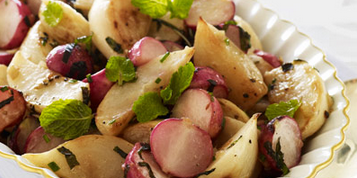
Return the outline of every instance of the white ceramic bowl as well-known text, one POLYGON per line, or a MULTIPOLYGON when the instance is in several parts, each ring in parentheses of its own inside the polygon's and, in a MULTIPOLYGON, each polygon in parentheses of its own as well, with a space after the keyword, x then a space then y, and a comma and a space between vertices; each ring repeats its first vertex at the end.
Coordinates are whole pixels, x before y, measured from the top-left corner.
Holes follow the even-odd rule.
MULTIPOLYGON (((270 10, 263 7, 256 0, 234 0, 236 4, 236 11, 238 15, 251 24, 261 41, 265 51, 267 51, 282 57, 286 61, 291 61, 298 58, 305 60, 318 69, 322 78, 325 82, 328 92, 334 99, 333 111, 324 126, 312 137, 305 143, 302 159, 299 165, 291 169, 289 174, 285 177, 300 178, 311 178, 315 176, 318 171, 326 167, 333 159, 335 150, 339 148, 343 143, 345 139, 345 131, 349 125, 350 121, 346 113, 349 106, 349 102, 344 93, 346 88, 336 74, 336 69, 331 63, 327 61, 324 52, 312 44, 311 39, 307 36, 299 32, 296 27, 289 22, 279 18, 277 14, 270 10)), ((5 158, 14 160, 19 164, 21 168, 27 171, 41 174, 45 177, 58 177, 49 170, 35 167, 30 165, 22 158, 14 153, 4 145, 0 143, 0 156, 5 158)), ((28 173, 24 172, 23 177, 34 173, 28 173)), ((10 167, 15 171, 20 168, 10 167)), ((0 169, 4 169, 3 165, 0 169)))

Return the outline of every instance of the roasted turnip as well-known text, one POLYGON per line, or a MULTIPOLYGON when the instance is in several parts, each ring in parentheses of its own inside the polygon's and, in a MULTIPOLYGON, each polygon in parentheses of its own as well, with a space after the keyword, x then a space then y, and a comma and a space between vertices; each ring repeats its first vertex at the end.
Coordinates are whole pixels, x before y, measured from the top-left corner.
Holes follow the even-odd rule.
POLYGON ((63 138, 55 137, 50 134, 45 133, 45 130, 40 126, 41 127, 36 128, 28 137, 26 141, 25 147, 24 149, 25 153, 40 153, 51 150, 52 149, 65 142, 65 140, 61 139, 63 138))
POLYGON ((200 17, 204 19, 209 23, 213 25, 218 25, 229 20, 233 19, 233 18, 235 14, 235 5, 233 1, 229 0, 195 0, 192 5, 188 16, 185 20, 185 23, 191 28, 195 29, 197 25, 197 23, 200 17))
POLYGON ((24 115, 26 111, 26 103, 22 93, 12 88, 5 86, 1 86, 0 89, 0 133, 4 128, 12 126, 18 123, 22 120, 24 115))
POLYGON ((81 79, 85 78, 86 74, 94 72, 93 71, 93 59, 85 49, 79 45, 71 44, 65 44, 67 45, 62 45, 58 46, 51 51, 46 58, 46 63, 49 69, 53 71, 57 72, 65 76, 77 79, 81 79))
POLYGON ((219 103, 215 97, 210 95, 207 91, 200 89, 189 89, 183 93, 181 97, 179 98, 172 111, 172 116, 177 118, 186 117, 190 119, 193 123, 202 129, 209 133, 212 138, 216 137, 220 131, 222 126, 223 112, 221 107, 219 103))
POLYGON ((150 136, 152 131, 156 125, 162 121, 163 120, 155 120, 151 121, 143 123, 139 123, 129 126, 124 130, 121 137, 129 142, 134 144, 138 142, 143 143, 150 143, 150 136))
POLYGON ((134 45, 130 50, 128 55, 130 60, 133 62, 134 66, 140 66, 145 64, 150 61, 150 60, 155 58, 166 53, 168 51, 167 50, 163 44, 159 41, 153 38, 149 37, 145 37, 140 40, 134 44, 134 45))
POLYGON ((105 75, 105 69, 104 69, 100 71, 83 80, 83 82, 88 82, 90 87, 90 91, 91 109, 95 112, 98 106, 114 83, 108 80, 105 75))
POLYGON ((193 77, 189 88, 201 88, 210 92, 212 92, 215 97, 220 98, 227 98, 228 94, 228 88, 223 77, 219 73, 208 67, 196 67, 195 72, 193 77))
POLYGON ((155 159, 162 169, 163 172, 179 177, 192 177, 204 171, 212 161, 213 155, 213 148, 211 139, 208 133, 194 125, 189 120, 173 119, 167 119, 158 124, 154 129, 151 135, 150 144, 152 153, 155 159))
POLYGON ((2 0, 0 3, 0 41, 0 49, 10 49, 14 48, 19 47, 26 35, 28 31, 31 26, 33 19, 34 18, 29 9, 24 3, 19 0, 2 0))
POLYGON ((287 116, 281 116, 276 118, 271 121, 265 126, 263 126, 262 132, 259 139, 259 150, 264 156, 270 168, 276 171, 281 171, 286 174, 288 168, 290 168, 298 164, 300 160, 301 150, 303 144, 301 134, 299 127, 297 123, 294 119, 287 116))
POLYGON ((155 161, 152 154, 150 152, 150 146, 151 145, 147 144, 136 143, 134 147, 131 151, 126 158, 125 162, 122 167, 127 173, 127 178, 152 178, 152 176, 156 177, 157 178, 168 178, 169 176, 162 172, 159 166, 155 161))

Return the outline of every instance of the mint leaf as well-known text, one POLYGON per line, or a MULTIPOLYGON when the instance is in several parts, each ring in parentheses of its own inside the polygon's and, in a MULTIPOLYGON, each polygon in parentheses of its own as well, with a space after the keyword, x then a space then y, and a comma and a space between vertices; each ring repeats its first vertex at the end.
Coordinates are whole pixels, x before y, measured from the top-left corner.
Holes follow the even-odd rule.
POLYGON ((193 0, 172 0, 174 1, 168 0, 169 8, 169 9, 171 13, 171 18, 176 18, 183 19, 187 18, 189 11, 193 2, 193 0))
POLYGON ((298 100, 294 99, 287 102, 285 102, 275 103, 268 106, 265 112, 265 116, 267 117, 269 121, 279 116, 286 115, 293 118, 294 114, 300 106, 301 104, 298 100))
POLYGON ((137 120, 141 123, 153 120, 157 118, 159 116, 166 115, 169 111, 162 103, 162 101, 158 93, 153 92, 149 92, 139 97, 140 98, 136 101, 135 101, 132 108, 137 117, 137 120))
POLYGON ((140 8, 140 12, 144 14, 146 14, 152 17, 153 18, 159 18, 165 15, 168 11, 168 1, 170 0, 132 0, 131 3, 136 7, 140 8))
POLYGON ((51 1, 49 1, 45 9, 42 14, 44 16, 45 20, 45 21, 49 26, 53 27, 57 25, 62 20, 63 16, 63 11, 61 6, 55 2, 51 1))
POLYGON ((129 82, 135 79, 136 75, 135 69, 133 64, 130 59, 127 59, 123 57, 117 56, 111 56, 106 65, 106 70, 105 72, 107 79, 113 82, 118 82, 119 85, 122 85, 124 81, 127 82, 129 82))
POLYGON ((60 137, 66 140, 73 139, 82 135, 87 132, 90 126, 93 117, 91 109, 81 101, 72 99, 63 100, 61 99, 54 102, 45 108, 43 110, 39 118, 40 124, 46 132, 55 136, 60 137))
POLYGON ((163 90, 161 90, 160 94, 163 99, 164 103, 164 104, 168 104, 173 105, 177 100, 183 91, 190 85, 194 72, 195 68, 191 61, 184 66, 180 67, 179 70, 172 75, 169 85, 163 90))

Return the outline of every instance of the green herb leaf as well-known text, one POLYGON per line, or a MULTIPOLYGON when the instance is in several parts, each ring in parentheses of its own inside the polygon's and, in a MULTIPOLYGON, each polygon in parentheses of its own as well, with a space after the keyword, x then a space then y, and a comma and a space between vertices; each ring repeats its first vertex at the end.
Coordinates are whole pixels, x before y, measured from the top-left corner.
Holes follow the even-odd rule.
POLYGON ((113 82, 118 82, 119 85, 122 85, 124 81, 127 82, 129 82, 135 79, 136 75, 135 69, 133 64, 130 59, 127 59, 123 57, 117 56, 112 56, 108 61, 106 68, 105 74, 106 74, 107 79, 113 82))
POLYGON ((137 117, 137 120, 142 123, 150 121, 157 118, 159 116, 166 115, 169 111, 162 103, 162 101, 160 97, 157 93, 153 92, 148 92, 141 96, 140 96, 138 100, 134 102, 133 108, 132 108, 137 117))
POLYGON ((63 154, 65 156, 68 166, 69 164, 70 169, 73 169, 75 166, 80 165, 76 158, 76 156, 68 149, 63 146, 57 149, 61 154, 63 154))
POLYGON ((159 18, 165 15, 168 11, 168 0, 132 0, 131 3, 136 7, 140 8, 140 12, 144 14, 146 14, 152 17, 153 18, 159 18))
POLYGON ((92 35, 88 36, 83 36, 76 39, 75 40, 74 42, 76 46, 78 43, 81 43, 85 45, 86 46, 86 50, 89 52, 93 51, 92 50, 92 35))
POLYGON ((276 117, 285 115, 293 118, 294 114, 300 106, 301 104, 299 101, 294 99, 287 102, 285 102, 275 103, 268 106, 265 112, 265 116, 267 117, 269 121, 275 118, 276 117))
POLYGON ((44 129, 48 133, 54 136, 60 137, 66 140, 73 139, 82 135, 87 132, 90 126, 93 117, 91 109, 86 105, 82 102, 78 100, 70 99, 64 100, 60 99, 60 100, 54 102, 45 108, 43 110, 39 118, 40 124, 44 129))
POLYGON ((181 94, 190 84, 194 73, 195 68, 193 64, 190 62, 184 66, 180 67, 179 70, 172 75, 169 85, 163 90, 161 90, 160 94, 163 99, 165 105, 166 104, 174 105, 181 94))
POLYGON ((116 145, 113 149, 113 151, 117 152, 124 160, 126 158, 128 154, 126 153, 121 149, 117 146, 116 145))
POLYGON ((51 169, 54 173, 55 172, 59 170, 61 168, 54 162, 50 162, 48 165, 51 169))
POLYGON ((171 18, 175 18, 184 19, 188 17, 188 14, 190 9, 193 2, 193 0, 172 0, 174 1, 168 0, 168 7, 171 12, 171 18))
POLYGON ((166 52, 162 58, 161 60, 160 58, 160 63, 163 63, 167 58, 170 54, 170 52, 166 52))
POLYGON ((63 17, 63 11, 61 6, 55 2, 53 1, 49 1, 45 9, 42 14, 44 16, 45 20, 45 21, 49 26, 53 27, 59 24, 63 17))
POLYGON ((116 52, 122 54, 124 52, 123 49, 122 49, 120 44, 116 42, 113 38, 109 37, 108 37, 105 39, 108 45, 116 52))
POLYGON ((43 139, 44 139, 46 143, 48 143, 52 140, 45 134, 43 135, 43 139))
POLYGON ((251 43, 250 38, 251 38, 248 32, 244 31, 244 29, 239 26, 238 25, 239 30, 240 44, 240 49, 244 51, 245 52, 247 52, 250 47, 251 49, 251 43))

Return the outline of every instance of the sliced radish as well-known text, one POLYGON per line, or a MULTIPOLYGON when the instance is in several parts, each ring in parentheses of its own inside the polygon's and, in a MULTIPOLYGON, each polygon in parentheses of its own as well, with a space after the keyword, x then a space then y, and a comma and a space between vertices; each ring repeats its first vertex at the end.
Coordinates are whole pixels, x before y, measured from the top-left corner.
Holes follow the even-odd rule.
POLYGON ((255 50, 254 51, 254 52, 256 55, 261 57, 273 67, 276 68, 281 66, 282 65, 282 61, 276 56, 267 52, 265 52, 257 49, 255 50))
POLYGON ((223 118, 223 111, 219 103, 216 98, 210 95, 207 91, 200 89, 189 89, 183 93, 181 97, 179 98, 172 111, 172 116, 177 118, 186 117, 190 119, 193 123, 210 134, 211 138, 215 138, 221 130, 223 118))
POLYGON ((223 77, 219 73, 208 67, 196 67, 194 75, 189 88, 201 88, 210 92, 212 92, 215 97, 220 98, 227 98, 228 94, 228 88, 223 77))
POLYGON ((26 142, 24 151, 26 152, 24 153, 40 153, 51 150, 52 149, 65 142, 66 141, 61 138, 52 136, 52 135, 45 133, 45 130, 40 126, 31 133, 27 139, 26 142))
POLYGON ((10 139, 8 144, 11 149, 12 147, 12 150, 19 154, 23 154, 26 141, 28 137, 36 128, 40 126, 38 119, 32 117, 28 117, 21 122, 17 128, 14 134, 10 139))
POLYGON ((86 75, 93 72, 93 63, 94 63, 92 58, 86 50, 82 46, 73 44, 68 44, 62 45, 56 47, 47 55, 46 59, 46 63, 49 69, 53 71, 57 72, 67 77, 78 79, 84 79, 86 75))
POLYGON ((12 49, 20 46, 28 31, 32 23, 33 18, 34 18, 29 9, 24 3, 18 0, 2 0, 0 3, 0 41, 0 49, 12 49))
POLYGON ((12 88, 6 86, 2 86, 0 89, 0 132, 5 128, 13 126, 19 123, 23 118, 26 111, 26 103, 22 93, 12 88))
POLYGON ((261 135, 259 139, 259 149, 262 154, 266 157, 266 160, 270 168, 277 171, 282 171, 284 162, 288 169, 292 167, 299 163, 301 158, 301 149, 303 145, 301 134, 299 127, 296 121, 288 116, 280 116, 270 121, 267 125, 263 127, 261 135), (280 144, 281 149, 280 149, 283 154, 283 160, 279 160, 276 155, 279 155, 279 150, 278 152, 277 148, 280 144))
POLYGON ((93 112, 95 112, 101 101, 102 101, 106 94, 112 86, 115 83, 108 80, 105 74, 105 69, 102 69, 102 70, 89 77, 86 78, 82 81, 89 83, 90 89, 91 110, 92 108, 93 112), (90 81, 87 80, 89 79, 90 81))
POLYGON ((179 44, 176 43, 171 41, 165 41, 161 43, 166 47, 166 49, 170 52, 182 50, 185 48, 179 44))
POLYGON ((0 51, 0 64, 2 64, 8 66, 12 59, 14 55, 14 52, 7 51, 1 50, 0 51))
POLYGON ((179 177, 192 177, 204 171, 212 161, 213 155, 213 148, 211 139, 208 133, 194 125, 188 119, 167 119, 158 124, 154 129, 151 135, 150 144, 152 153, 155 159, 164 172, 179 177))
POLYGON ((231 0, 195 0, 192 5, 188 16, 185 20, 185 22, 190 28, 195 29, 196 29, 197 23, 199 18, 201 17, 209 23, 209 24, 214 25, 218 25, 227 21, 233 19, 233 18, 235 14, 235 5, 233 1, 231 0))
POLYGON ((167 50, 163 44, 159 41, 153 38, 149 37, 145 37, 140 40, 134 44, 134 45, 130 50, 128 55, 130 60, 133 62, 134 66, 140 66, 145 64, 150 61, 150 60, 155 58, 166 53, 168 51, 167 50))
POLYGON ((125 171, 127 171, 127 178, 152 178, 153 175, 156 178, 168 178, 169 176, 162 172, 161 169, 157 163, 156 163, 154 158, 150 151, 150 146, 151 145, 147 144, 136 143, 132 150, 131 151, 128 155, 125 160, 125 162, 122 166, 125 171))

